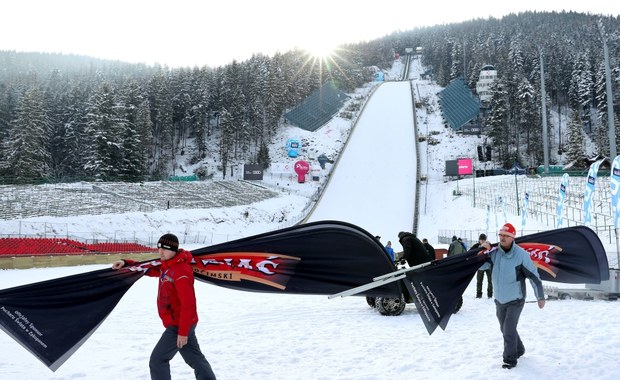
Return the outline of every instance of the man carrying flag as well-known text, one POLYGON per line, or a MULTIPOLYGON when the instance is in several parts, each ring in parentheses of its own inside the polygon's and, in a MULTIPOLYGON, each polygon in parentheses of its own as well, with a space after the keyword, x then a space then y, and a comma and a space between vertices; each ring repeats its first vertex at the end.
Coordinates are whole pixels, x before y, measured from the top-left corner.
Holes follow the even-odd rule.
POLYGON ((504 343, 502 368, 510 369, 516 366, 518 359, 526 352, 517 330, 519 319, 524 306, 526 294, 525 278, 529 279, 534 290, 538 304, 541 309, 545 306, 545 299, 543 286, 536 267, 531 260, 529 254, 522 248, 514 242, 516 231, 512 224, 506 223, 499 229, 499 237, 500 241, 497 247, 493 249, 487 241, 482 245, 490 251, 482 251, 489 255, 489 260, 479 268, 483 270, 492 267, 492 280, 495 298, 496 312, 503 338, 504 343))
MULTIPOLYGON (((164 332, 152 352, 149 361, 151 380, 171 380, 170 362, 178 351, 185 361, 194 371, 196 379, 203 380, 215 380, 216 378, 210 364, 201 351, 195 332, 198 319, 194 286, 194 275, 190 264, 192 260, 191 252, 179 248, 179 242, 176 235, 168 233, 161 236, 157 245, 160 256, 161 265, 149 268, 145 274, 150 277, 159 278, 158 285, 157 306, 159 315, 165 328, 164 332)), ((119 271, 122 267, 139 264, 135 261, 127 259, 114 262, 112 268, 119 271)))

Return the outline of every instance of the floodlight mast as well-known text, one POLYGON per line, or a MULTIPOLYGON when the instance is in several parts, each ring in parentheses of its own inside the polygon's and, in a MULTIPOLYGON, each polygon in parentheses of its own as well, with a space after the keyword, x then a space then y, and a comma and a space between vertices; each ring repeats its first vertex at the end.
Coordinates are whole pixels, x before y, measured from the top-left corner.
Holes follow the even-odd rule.
POLYGON ((604 30, 601 19, 598 19, 598 25, 603 45, 605 64, 606 86, 608 132, 608 134, 610 145, 610 160, 613 160, 617 155, 615 130, 614 119, 613 100, 611 80, 611 75, 609 61, 609 56, 607 44, 607 36, 604 30))
POLYGON ((542 130, 543 146, 544 169, 544 173, 549 173, 549 154, 548 133, 547 122, 546 99, 545 83, 544 74, 544 64, 543 57, 542 48, 539 47, 540 64, 541 86, 542 125, 543 131, 542 130))
MULTIPOLYGON (((613 99, 611 81, 611 76, 609 62, 609 57, 607 43, 607 36, 604 30, 601 18, 597 22, 603 45, 605 64, 606 86, 607 108, 608 133, 610 145, 610 161, 614 161, 617 155, 616 147, 615 126, 614 120, 613 99)), ((618 229, 616 225, 614 225, 614 229, 616 240, 617 259, 618 258, 617 266, 620 270, 620 255, 618 229)))

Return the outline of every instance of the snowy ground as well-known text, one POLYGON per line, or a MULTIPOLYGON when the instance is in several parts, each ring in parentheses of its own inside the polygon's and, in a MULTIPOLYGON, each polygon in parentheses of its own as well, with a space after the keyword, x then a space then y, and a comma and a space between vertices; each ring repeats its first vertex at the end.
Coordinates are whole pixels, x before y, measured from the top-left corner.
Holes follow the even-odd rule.
MULTIPOLYGON (((466 291, 464 306, 450 321, 445 332, 440 330, 429 336, 414 306, 409 304, 401 316, 386 318, 367 306, 364 298, 352 297, 328 300, 326 296, 307 296, 260 294, 230 290, 203 283, 196 283, 200 321, 197 333, 202 347, 219 379, 280 379, 284 380, 319 379, 331 380, 424 379, 594 379, 609 380, 618 378, 620 352, 619 303, 606 301, 549 301, 542 311, 532 303, 525 304, 519 330, 528 351, 514 370, 500 369, 502 341, 494 314, 495 308, 491 300, 474 298, 473 282, 466 291)), ((0 372, 3 378, 14 379, 148 379, 148 356, 162 330, 155 308, 156 285, 154 280, 145 277, 132 287, 109 317, 88 341, 54 374, 5 334, 0 334, 0 372)), ((1 288, 102 268, 102 266, 19 270, 4 271, 0 279, 1 288)), ((173 379, 190 379, 193 375, 178 355, 172 362, 173 379)))

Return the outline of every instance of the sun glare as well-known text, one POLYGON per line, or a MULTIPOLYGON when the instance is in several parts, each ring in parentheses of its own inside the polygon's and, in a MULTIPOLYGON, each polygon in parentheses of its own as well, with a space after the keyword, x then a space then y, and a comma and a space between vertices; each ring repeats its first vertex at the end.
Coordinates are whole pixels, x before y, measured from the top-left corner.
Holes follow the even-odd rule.
POLYGON ((325 43, 318 43, 314 45, 306 47, 305 50, 313 57, 317 59, 325 60, 326 59, 331 58, 334 53, 336 47, 332 45, 325 43))

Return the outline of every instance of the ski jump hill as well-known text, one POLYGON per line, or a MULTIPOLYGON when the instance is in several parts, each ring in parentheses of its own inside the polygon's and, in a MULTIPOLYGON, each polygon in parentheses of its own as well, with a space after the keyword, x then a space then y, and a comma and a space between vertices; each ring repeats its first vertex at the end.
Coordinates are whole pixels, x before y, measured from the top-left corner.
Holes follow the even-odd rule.
POLYGON ((332 171, 331 176, 317 203, 304 222, 312 222, 322 220, 340 220, 358 225, 372 234, 381 236, 381 242, 385 245, 389 239, 396 250, 400 250, 397 235, 399 231, 411 231, 415 229, 417 168, 416 159, 416 132, 415 112, 411 85, 409 81, 383 83, 374 92, 368 101, 356 123, 347 142, 332 171))

